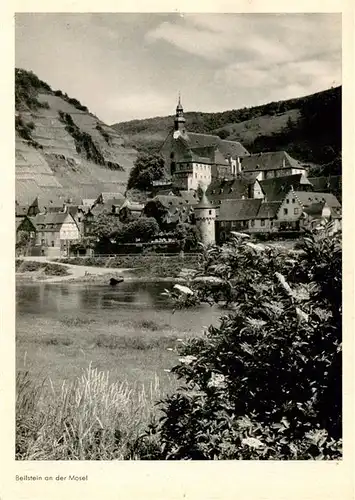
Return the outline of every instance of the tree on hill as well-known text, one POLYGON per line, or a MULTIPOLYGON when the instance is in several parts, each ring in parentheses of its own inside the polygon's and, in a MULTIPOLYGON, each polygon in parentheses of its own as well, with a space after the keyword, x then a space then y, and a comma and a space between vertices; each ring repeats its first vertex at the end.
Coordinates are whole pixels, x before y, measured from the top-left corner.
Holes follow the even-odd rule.
POLYGON ((143 191, 151 189, 153 181, 161 179, 165 174, 164 159, 158 154, 154 154, 140 153, 135 161, 133 169, 131 170, 127 186, 127 189, 135 188, 143 191))

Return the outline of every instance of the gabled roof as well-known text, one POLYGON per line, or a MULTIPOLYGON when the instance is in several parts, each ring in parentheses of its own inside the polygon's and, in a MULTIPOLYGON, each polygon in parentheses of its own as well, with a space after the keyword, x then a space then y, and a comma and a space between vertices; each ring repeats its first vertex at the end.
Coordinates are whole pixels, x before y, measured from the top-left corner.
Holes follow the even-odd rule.
POLYGON ((268 201, 281 201, 289 191, 292 186, 294 190, 300 190, 303 188, 308 189, 312 187, 312 186, 308 179, 302 174, 296 174, 292 175, 284 176, 280 177, 276 177, 260 181, 259 182, 263 192, 267 198, 268 201))
POLYGON ((84 206, 88 206, 90 207, 95 203, 96 199, 89 198, 91 199, 83 199, 82 202, 83 200, 83 204, 84 206))
POLYGON ((255 219, 260 207, 262 200, 260 199, 245 199, 243 200, 222 200, 217 217, 217 221, 237 221, 255 219))
POLYGON ((275 152, 265 152, 254 154, 241 158, 241 162, 242 170, 246 171, 250 170, 254 171, 255 170, 261 171, 266 170, 278 170, 284 168, 291 168, 304 169, 306 168, 296 160, 290 156, 287 152, 283 151, 277 151, 275 152))
POLYGON ((71 215, 65 212, 50 212, 52 213, 38 214, 34 217, 30 217, 31 222, 33 223, 37 230, 46 232, 47 231, 59 231, 62 225, 68 217, 74 222, 75 222, 71 215))
POLYGON ((277 201, 275 202, 264 202, 260 204, 259 210, 255 218, 258 219, 267 219, 276 217, 278 211, 282 203, 283 202, 277 201))
POLYGON ((32 227, 33 225, 33 229, 35 232, 36 228, 34 224, 30 217, 26 216, 24 217, 17 217, 15 218, 16 230, 16 232, 25 221, 27 221, 32 227))
POLYGON ((214 135, 199 133, 187 132, 188 142, 190 148, 202 147, 204 148, 214 146, 212 147, 216 147, 221 139, 216 135, 214 135))
POLYGON ((229 155, 234 158, 249 155, 249 153, 245 147, 239 142, 235 141, 224 140, 220 139, 219 146, 221 153, 225 156, 229 155))
POLYGON ((112 200, 125 200, 125 197, 122 193, 118 192, 103 192, 99 195, 98 199, 100 197, 102 197, 102 202, 105 203, 109 203, 111 199, 112 200))
POLYGON ((333 194, 327 193, 310 192, 294 191, 294 193, 298 199, 304 207, 312 205, 313 203, 317 203, 322 202, 327 204, 329 208, 340 208, 341 206, 338 200, 333 194))
POLYGON ((144 208, 144 204, 141 204, 137 202, 131 201, 126 199, 122 205, 121 204, 121 209, 126 208, 133 212, 134 211, 141 212, 144 208))
POLYGON ((175 152, 178 158, 178 161, 183 161, 189 159, 196 162, 203 163, 209 163, 226 164, 227 162, 226 158, 230 156, 234 158, 247 155, 248 151, 238 142, 234 141, 226 141, 215 135, 188 132, 185 136, 179 136, 175 141, 175 152))

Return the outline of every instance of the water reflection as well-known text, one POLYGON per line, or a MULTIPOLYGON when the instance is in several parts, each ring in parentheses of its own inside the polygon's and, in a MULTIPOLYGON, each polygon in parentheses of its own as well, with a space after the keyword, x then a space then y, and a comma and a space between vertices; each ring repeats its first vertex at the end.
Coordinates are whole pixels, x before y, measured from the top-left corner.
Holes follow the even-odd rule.
POLYGON ((166 283, 122 283, 116 287, 112 287, 105 285, 97 285, 51 284, 41 283, 39 284, 21 284, 16 287, 16 306, 18 312, 44 313, 51 312, 61 312, 73 310, 81 311, 97 309, 105 309, 120 308, 123 304, 125 308, 130 307, 134 309, 147 308, 166 308, 170 306, 165 297, 160 294, 170 285, 166 283))

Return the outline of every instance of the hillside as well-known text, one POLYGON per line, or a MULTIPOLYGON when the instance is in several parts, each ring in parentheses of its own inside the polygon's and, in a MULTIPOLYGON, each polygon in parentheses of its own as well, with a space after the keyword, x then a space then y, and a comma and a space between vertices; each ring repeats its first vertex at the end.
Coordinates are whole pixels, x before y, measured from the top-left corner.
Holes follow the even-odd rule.
MULTIPOLYGON (((319 170, 320 173, 329 170, 335 174, 341 169, 341 86, 304 97, 278 102, 273 102, 260 106, 216 113, 185 112, 187 127, 190 132, 211 133, 218 134, 224 139, 240 141, 250 152, 270 151, 280 149, 285 149, 293 156, 303 162, 311 164, 328 166, 319 170)), ((125 139, 126 143, 139 149, 144 150, 155 151, 159 149, 173 123, 173 116, 168 116, 141 120, 135 120, 116 124, 112 127, 125 139)))
POLYGON ((31 72, 15 69, 15 103, 16 115, 15 119, 16 139, 16 199, 21 202, 26 202, 38 195, 90 198, 102 191, 124 191, 128 177, 137 153, 135 149, 124 146, 124 139, 113 129, 102 122, 77 100, 60 91, 54 91, 44 82, 31 72))

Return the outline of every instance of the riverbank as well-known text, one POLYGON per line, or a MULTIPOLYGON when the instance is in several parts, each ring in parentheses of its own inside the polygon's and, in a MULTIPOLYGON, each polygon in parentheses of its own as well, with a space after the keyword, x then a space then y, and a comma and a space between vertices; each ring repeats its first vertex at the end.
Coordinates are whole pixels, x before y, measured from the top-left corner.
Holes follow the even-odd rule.
POLYGON ((79 257, 58 259, 54 261, 41 257, 26 257, 16 260, 16 281, 20 283, 33 282, 60 283, 64 281, 70 283, 84 283, 107 284, 110 278, 119 278, 123 277, 125 281, 134 282, 166 282, 170 281, 181 282, 185 281, 180 277, 181 270, 185 268, 199 268, 200 264, 199 256, 195 255, 183 257, 177 256, 166 257, 160 256, 138 256, 102 257, 95 257, 89 258, 79 257), (51 267, 55 266, 56 272, 51 273, 42 271, 51 267))

